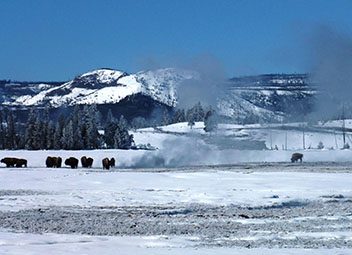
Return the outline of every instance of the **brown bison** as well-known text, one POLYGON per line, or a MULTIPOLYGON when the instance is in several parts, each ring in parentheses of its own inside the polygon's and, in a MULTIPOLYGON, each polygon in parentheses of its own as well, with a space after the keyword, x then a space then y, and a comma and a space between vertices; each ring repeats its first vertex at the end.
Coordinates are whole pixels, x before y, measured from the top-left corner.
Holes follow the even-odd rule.
POLYGON ((12 158, 6 157, 2 159, 1 158, 1 163, 7 164, 6 165, 6 167, 14 167, 17 161, 17 158, 12 158))
POLYGON ((1 163, 7 164, 6 165, 6 167, 23 167, 21 166, 27 167, 27 160, 23 159, 14 158, 6 157, 2 159, 1 158, 1 163))
POLYGON ((293 153, 291 158, 291 162, 294 163, 294 162, 298 162, 299 159, 301 163, 302 162, 303 156, 303 154, 301 153, 293 153))
POLYGON ((73 169, 78 167, 79 160, 77 158, 71 157, 65 160, 65 165, 67 165, 71 167, 73 169))
POLYGON ((48 156, 46 160, 46 166, 49 167, 60 168, 62 164, 62 158, 60 157, 52 157, 48 156))
POLYGON ((115 158, 112 157, 110 160, 110 165, 111 167, 115 167, 115 158))
POLYGON ((81 159, 81 161, 82 167, 89 168, 91 168, 93 163, 93 159, 89 157, 88 158, 85 156, 84 155, 81 159))
POLYGON ((23 167, 21 166, 27 167, 27 160, 25 159, 17 159, 16 165, 14 166, 19 167, 23 167))
POLYGON ((57 168, 61 168, 62 164, 62 159, 63 158, 59 157, 57 159, 57 168))
POLYGON ((104 158, 102 161, 103 169, 105 169, 109 170, 110 168, 110 160, 108 158, 104 158))

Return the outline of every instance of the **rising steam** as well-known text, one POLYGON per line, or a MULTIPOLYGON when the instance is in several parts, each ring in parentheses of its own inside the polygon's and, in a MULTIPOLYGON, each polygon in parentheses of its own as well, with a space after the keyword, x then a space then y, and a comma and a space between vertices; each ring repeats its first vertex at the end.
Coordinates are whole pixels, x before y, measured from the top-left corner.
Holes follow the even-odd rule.
POLYGON ((311 51, 313 58, 313 65, 312 77, 313 83, 317 85, 320 92, 317 97, 317 102, 316 109, 319 118, 341 116, 342 106, 351 110, 352 94, 352 38, 350 35, 339 32, 325 26, 321 26, 313 34, 311 51))

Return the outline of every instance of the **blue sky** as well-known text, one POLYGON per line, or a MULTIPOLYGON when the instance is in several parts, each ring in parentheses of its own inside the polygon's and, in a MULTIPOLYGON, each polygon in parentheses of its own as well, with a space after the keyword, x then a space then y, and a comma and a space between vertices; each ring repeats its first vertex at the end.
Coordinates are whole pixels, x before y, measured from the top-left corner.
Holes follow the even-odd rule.
POLYGON ((214 61, 214 65, 220 66, 228 77, 249 74, 284 72, 302 72, 309 71, 310 65, 308 41, 316 26, 324 25, 347 34, 352 34, 352 1, 294 0, 245 0, 132 0, 116 1, 98 0, 94 1, 66 0, 57 1, 51 0, 1 0, 0 5, 1 14, 0 19, 0 79, 31 80, 68 80, 81 73, 100 67, 109 67, 131 72, 159 67, 174 66, 191 66, 195 62, 205 58, 214 61))

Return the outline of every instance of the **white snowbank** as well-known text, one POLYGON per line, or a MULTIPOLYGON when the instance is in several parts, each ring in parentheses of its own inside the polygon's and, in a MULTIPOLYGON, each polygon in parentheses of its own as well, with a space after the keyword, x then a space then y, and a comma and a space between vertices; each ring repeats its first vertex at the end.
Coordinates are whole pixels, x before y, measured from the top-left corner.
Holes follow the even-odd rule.
MULTIPOLYGON (((352 249, 271 249, 217 248, 194 247, 196 239, 189 236, 170 237, 166 236, 133 237, 125 236, 91 236, 83 235, 35 234, 13 233, 5 232, 0 232, 0 253, 3 255, 44 254, 58 255, 67 254, 79 254, 94 255, 98 254, 113 255, 117 254, 122 255, 129 255, 134 254, 143 255, 147 255, 151 254, 156 255, 166 254, 173 255, 179 254, 198 255, 216 254, 221 255, 229 254, 248 255, 279 255, 283 254, 294 255, 302 255, 306 254, 313 255, 324 255, 351 254, 352 249)), ((329 236, 334 239, 334 233, 329 236)))
POLYGON ((120 172, 103 170, 61 169, 36 168, 32 169, 15 169, 1 168, 0 173, 0 186, 2 190, 35 190, 47 192, 50 194, 33 194, 13 196, 3 196, 0 205, 0 210, 17 210, 27 208, 34 208, 50 206, 81 206, 85 207, 98 206, 117 206, 173 204, 192 203, 201 203, 215 205, 270 205, 293 200, 321 199, 321 196, 340 194, 344 196, 352 196, 351 173, 320 173, 298 172, 251 172, 243 168, 243 172, 207 171, 187 172, 185 169, 181 172, 138 172, 131 170, 120 172))

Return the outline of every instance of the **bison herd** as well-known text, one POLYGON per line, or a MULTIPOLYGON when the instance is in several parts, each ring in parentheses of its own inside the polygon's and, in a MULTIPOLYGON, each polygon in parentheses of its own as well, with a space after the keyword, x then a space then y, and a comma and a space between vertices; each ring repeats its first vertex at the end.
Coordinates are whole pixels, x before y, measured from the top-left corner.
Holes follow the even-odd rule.
MULTIPOLYGON (((27 167, 27 161, 26 159, 14 158, 10 157, 6 157, 2 159, 1 158, 1 163, 7 164, 6 165, 6 167, 27 167)), ((62 158, 60 157, 54 157, 48 156, 45 163, 47 168, 61 168, 62 164, 62 158)), ((78 168, 79 162, 78 158, 72 157, 68 157, 64 162, 65 165, 70 167, 73 169, 78 168)), ((93 158, 84 156, 81 159, 81 164, 83 168, 91 168, 93 164, 93 158)), ((110 169, 110 167, 115 167, 115 158, 107 159, 109 158, 104 158, 102 162, 103 169, 110 169)))
MULTIPOLYGON (((27 161, 28 160, 19 158, 6 157, 0 160, 2 161, 0 162, 6 164, 6 167, 27 167, 27 161)), ((60 157, 54 157, 48 156, 46 160, 46 167, 51 168, 60 168, 62 165, 62 158, 60 157)), ((65 160, 64 164, 67 166, 71 167, 73 169, 78 168, 79 160, 74 157, 70 157, 65 160)), ((115 160, 114 158, 108 159, 110 158, 104 158, 102 161, 102 165, 103 169, 108 169, 109 171, 110 167, 115 167, 115 160)), ((81 164, 83 168, 91 168, 93 164, 93 158, 84 156, 81 159, 81 164)), ((302 162, 303 157, 303 153, 293 153, 291 157, 291 163, 298 162, 298 161, 302 162)))

